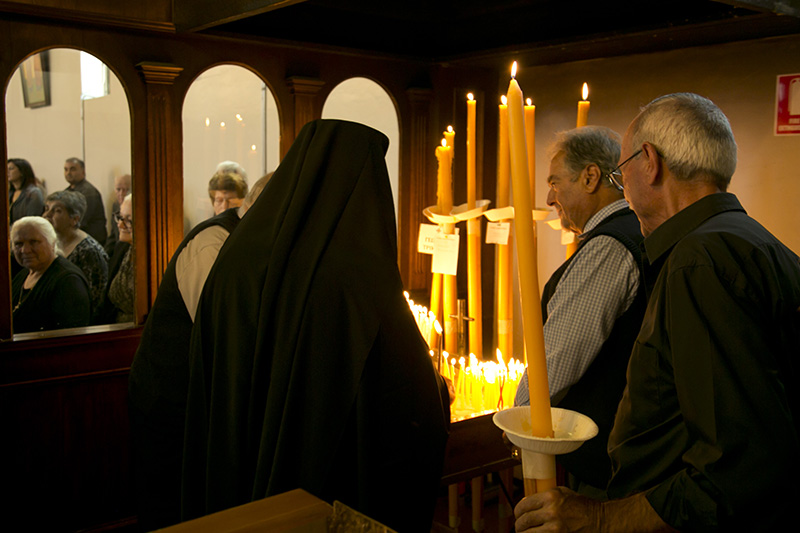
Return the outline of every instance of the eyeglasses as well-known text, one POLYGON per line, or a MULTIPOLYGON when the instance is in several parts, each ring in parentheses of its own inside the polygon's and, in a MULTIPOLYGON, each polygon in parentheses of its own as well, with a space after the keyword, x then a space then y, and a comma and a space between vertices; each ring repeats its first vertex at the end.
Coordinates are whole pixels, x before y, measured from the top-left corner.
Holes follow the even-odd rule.
POLYGON ((631 156, 621 163, 613 170, 606 175, 614 187, 620 191, 624 190, 622 183, 622 176, 621 169, 623 166, 641 153, 642 153, 642 149, 639 149, 631 155, 631 156))
POLYGON ((121 214, 115 213, 114 214, 114 220, 118 223, 122 223, 125 227, 130 228, 132 227, 132 218, 125 218, 120 215, 121 214))

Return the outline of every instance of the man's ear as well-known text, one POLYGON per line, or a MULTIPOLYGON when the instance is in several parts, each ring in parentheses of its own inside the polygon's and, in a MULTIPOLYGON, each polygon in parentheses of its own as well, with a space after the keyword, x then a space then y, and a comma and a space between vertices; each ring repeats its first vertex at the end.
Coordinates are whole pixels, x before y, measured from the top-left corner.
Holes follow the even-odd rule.
POLYGON ((602 187, 602 181, 603 177, 600 168, 595 163, 591 163, 582 170, 580 176, 580 182, 586 192, 593 193, 598 190, 601 185, 602 187))
POLYGON ((644 142, 642 145, 642 156, 646 162, 645 169, 648 182, 649 185, 655 185, 662 181, 665 161, 652 144, 648 142, 644 142))

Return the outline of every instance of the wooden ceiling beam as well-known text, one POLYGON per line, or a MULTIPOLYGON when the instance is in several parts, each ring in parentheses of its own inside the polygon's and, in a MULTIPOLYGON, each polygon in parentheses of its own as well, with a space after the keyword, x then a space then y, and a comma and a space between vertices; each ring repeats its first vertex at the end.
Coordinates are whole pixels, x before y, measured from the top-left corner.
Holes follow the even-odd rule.
POLYGON ((220 2, 219 0, 174 0, 173 9, 173 18, 176 29, 180 32, 196 32, 226 23, 300 3, 306 0, 228 0, 220 2))

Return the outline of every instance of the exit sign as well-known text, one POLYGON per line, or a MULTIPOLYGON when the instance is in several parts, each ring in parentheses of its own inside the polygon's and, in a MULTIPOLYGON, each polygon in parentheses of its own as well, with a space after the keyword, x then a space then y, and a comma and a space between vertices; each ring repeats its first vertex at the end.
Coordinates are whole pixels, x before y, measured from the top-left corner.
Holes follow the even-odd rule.
POLYGON ((776 106, 775 135, 800 135, 800 74, 777 75, 776 106))

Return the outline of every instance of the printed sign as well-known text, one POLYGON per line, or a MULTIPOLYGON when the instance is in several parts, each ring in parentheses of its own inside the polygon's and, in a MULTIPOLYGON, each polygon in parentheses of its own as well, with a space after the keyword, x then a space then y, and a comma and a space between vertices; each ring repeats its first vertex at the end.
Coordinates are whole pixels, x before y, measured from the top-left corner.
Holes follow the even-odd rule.
POLYGON ((486 244, 498 244, 507 245, 508 243, 510 227, 510 223, 506 222, 487 222, 486 244))
POLYGON ((800 74, 778 75, 777 77, 775 130, 775 135, 800 135, 800 74))
POLYGON ((448 275, 457 275, 458 260, 459 242, 460 238, 458 234, 449 235, 440 233, 434 240, 434 250, 432 264, 432 272, 448 275))

